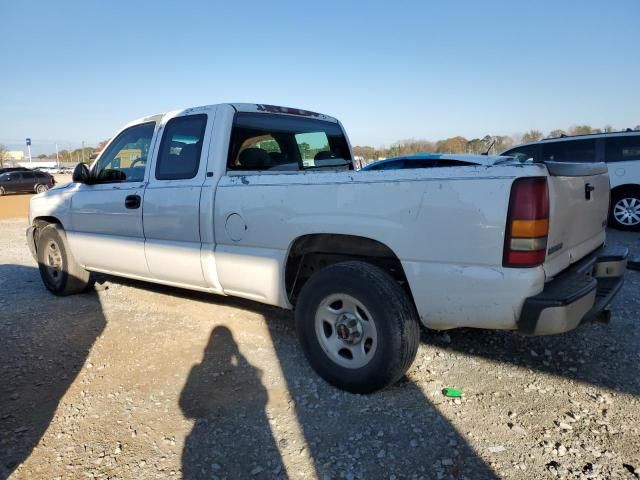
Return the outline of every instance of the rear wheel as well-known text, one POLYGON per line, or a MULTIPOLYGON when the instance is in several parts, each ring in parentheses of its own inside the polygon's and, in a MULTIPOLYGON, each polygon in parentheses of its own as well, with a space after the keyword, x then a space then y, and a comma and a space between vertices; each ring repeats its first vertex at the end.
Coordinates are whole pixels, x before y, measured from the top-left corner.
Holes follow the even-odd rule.
POLYGON ((370 393, 394 383, 402 377, 415 358, 419 341, 419 326, 415 309, 408 296, 393 278, 380 268, 364 262, 349 261, 328 266, 311 277, 304 286, 300 293, 295 312, 298 335, 305 354, 314 370, 330 384, 354 393, 370 393))
POLYGON ((0 196, 2 196, 6 194, 6 191, 4 187, 0 186, 0 196))
POLYGON ((36 193, 40 194, 45 192, 49 189, 48 186, 47 186, 43 184, 37 184, 35 188, 36 193))
POLYGON ((623 230, 637 231, 640 230, 640 191, 629 190, 615 194, 612 199, 610 217, 610 222, 613 227, 623 230))
POLYGON ((40 274, 45 287, 53 293, 60 296, 64 296, 82 292, 88 286, 90 274, 75 261, 68 247, 64 230, 59 225, 51 224, 39 230, 37 245, 37 255, 40 274))

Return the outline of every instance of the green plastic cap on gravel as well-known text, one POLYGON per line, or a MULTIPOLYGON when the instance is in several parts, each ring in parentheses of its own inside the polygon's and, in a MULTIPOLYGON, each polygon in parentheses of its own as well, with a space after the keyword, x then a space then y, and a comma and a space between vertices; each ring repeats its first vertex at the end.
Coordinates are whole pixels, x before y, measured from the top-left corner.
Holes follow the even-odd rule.
POLYGON ((462 391, 458 389, 450 388, 446 387, 448 388, 443 388, 442 391, 443 395, 447 396, 448 397, 455 397, 457 398, 462 396, 462 391))

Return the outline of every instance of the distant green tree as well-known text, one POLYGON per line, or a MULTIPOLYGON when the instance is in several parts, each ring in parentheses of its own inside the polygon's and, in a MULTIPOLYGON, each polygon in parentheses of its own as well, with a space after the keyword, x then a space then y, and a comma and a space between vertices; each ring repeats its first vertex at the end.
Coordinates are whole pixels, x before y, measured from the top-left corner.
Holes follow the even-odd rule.
POLYGON ((612 126, 607 124, 607 125, 604 126, 603 131, 606 133, 612 132, 614 130, 612 126))
POLYGON ((96 148, 92 147, 85 147, 84 149, 80 148, 76 149, 71 152, 72 154, 73 159, 78 162, 81 162, 84 157, 85 163, 90 157, 96 148))
POLYGON ((366 160, 370 160, 376 158, 375 155, 375 150, 373 147, 367 146, 354 146, 353 149, 354 155, 359 156, 365 159, 366 160))
POLYGON ((541 140, 544 136, 542 132, 536 129, 531 129, 523 135, 522 139, 522 143, 526 143, 535 142, 541 140))
POLYGON ((436 151, 439 153, 465 153, 468 141, 467 139, 461 136, 456 136, 437 142, 436 147, 436 151))
POLYGON ((587 125, 576 125, 578 126, 571 127, 569 131, 571 135, 585 135, 593 133, 593 130, 591 126, 587 125))
POLYGON ((404 139, 406 140, 400 140, 392 145, 383 152, 385 157, 414 155, 412 154, 431 152, 435 149, 435 144, 426 140, 404 139))
POLYGON ((279 153, 280 149, 278 144, 275 140, 271 139, 267 140, 264 140, 257 143, 256 145, 257 147, 272 153, 279 153))
POLYGON ((475 138, 467 142, 466 149, 466 153, 477 154, 484 153, 488 146, 483 139, 475 138))
POLYGON ((492 153, 500 153, 506 150, 514 145, 514 139, 509 136, 503 136, 497 135, 499 136, 493 136, 491 140, 495 142, 492 149, 492 153))
POLYGON ((634 129, 635 130, 640 131, 640 125, 636 125, 634 129))
POLYGON ((565 131, 561 129, 555 129, 550 132, 549 135, 550 138, 555 138, 563 136, 561 135, 566 135, 565 131))
POLYGON ((305 142, 299 144, 299 149, 303 159, 307 160, 312 158, 310 144, 309 144, 305 142))

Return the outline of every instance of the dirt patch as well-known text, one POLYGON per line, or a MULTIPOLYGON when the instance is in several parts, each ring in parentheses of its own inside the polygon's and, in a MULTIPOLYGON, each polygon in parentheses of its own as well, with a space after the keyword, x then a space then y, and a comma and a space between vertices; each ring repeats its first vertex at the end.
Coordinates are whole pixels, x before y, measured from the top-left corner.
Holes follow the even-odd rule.
MULTIPOLYGON (((0 219, 28 219, 29 202, 33 194, 7 194, 0 197, 0 219)), ((71 176, 66 174, 64 175, 55 175, 56 184, 58 185, 65 184, 71 181, 71 176)))
POLYGON ((0 219, 16 219, 20 218, 26 220, 28 216, 29 202, 30 198, 34 195, 30 194, 7 194, 0 197, 0 219))

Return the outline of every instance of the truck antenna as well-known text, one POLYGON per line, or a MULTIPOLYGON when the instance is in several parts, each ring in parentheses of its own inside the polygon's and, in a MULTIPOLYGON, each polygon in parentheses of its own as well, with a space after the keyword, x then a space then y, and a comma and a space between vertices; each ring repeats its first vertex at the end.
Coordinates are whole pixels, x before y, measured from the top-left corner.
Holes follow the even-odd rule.
POLYGON ((489 154, 489 152, 495 143, 496 140, 494 138, 491 143, 487 149, 482 155, 488 156, 489 154))

